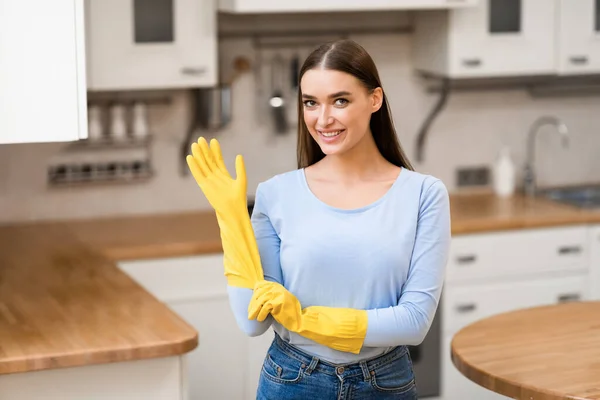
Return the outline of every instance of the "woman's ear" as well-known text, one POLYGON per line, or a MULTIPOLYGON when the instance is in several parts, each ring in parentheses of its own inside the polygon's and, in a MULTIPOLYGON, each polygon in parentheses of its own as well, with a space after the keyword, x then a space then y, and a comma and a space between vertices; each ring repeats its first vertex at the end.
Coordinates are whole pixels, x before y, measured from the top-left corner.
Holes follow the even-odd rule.
POLYGON ((378 111, 381 107, 383 102, 383 91, 381 87, 376 87, 373 91, 371 95, 372 103, 372 113, 374 113, 378 111))

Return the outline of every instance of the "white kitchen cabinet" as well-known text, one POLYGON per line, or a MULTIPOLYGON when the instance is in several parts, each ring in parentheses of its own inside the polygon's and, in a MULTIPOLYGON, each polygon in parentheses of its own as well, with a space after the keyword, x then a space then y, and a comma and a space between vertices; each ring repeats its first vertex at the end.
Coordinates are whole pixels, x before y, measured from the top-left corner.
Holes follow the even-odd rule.
POLYGON ((353 11, 398 10, 431 9, 445 9, 467 7, 476 5, 480 0, 308 0, 300 1, 260 0, 219 0, 219 10, 224 12, 233 13, 271 13, 304 12, 328 12, 353 11))
POLYGON ((188 386, 189 400, 206 399, 255 399, 259 375, 266 352, 273 339, 272 329, 259 337, 249 338, 239 329, 231 310, 227 292, 226 279, 223 273, 223 254, 212 254, 208 255, 146 260, 122 261, 118 263, 119 267, 159 300, 163 302, 199 332, 199 345, 192 352, 187 353, 188 373, 190 377, 188 386))
POLYGON ((0 143, 63 142, 87 138, 87 107, 84 16, 83 0, 68 0, 56 2, 41 0, 0 0, 0 143))
POLYGON ((559 0, 559 17, 558 63, 559 73, 564 75, 587 74, 600 72, 600 0, 559 0))
POLYGON ((590 291, 591 291, 590 295, 593 300, 600 300, 600 225, 597 225, 590 228, 590 241, 591 249, 590 266, 591 286, 590 291))
POLYGON ((121 362, 115 362, 66 368, 58 368, 31 372, 0 375, 0 399, 7 400, 148 400, 188 400, 184 383, 189 379, 185 367, 185 355, 180 356, 121 362))
POLYGON ((596 233, 599 249, 594 250, 590 243, 590 228, 582 225, 577 226, 531 229, 473 234, 457 235, 452 238, 443 297, 441 302, 442 318, 442 396, 443 400, 470 399, 497 400, 507 398, 474 383, 460 373, 451 361, 450 346, 453 337, 461 329, 470 324, 493 315, 514 310, 563 302, 588 300, 593 297, 590 285, 590 255, 600 250, 600 226, 596 233))
POLYGON ((415 69, 429 74, 454 78, 505 77, 512 76, 554 74, 556 70, 556 58, 555 54, 557 9, 555 0, 481 0, 476 7, 472 7, 447 11, 421 11, 416 14, 413 48, 415 69))
POLYGON ((215 0, 86 0, 86 19, 88 27, 88 89, 97 91, 108 90, 163 89, 213 86, 217 82, 217 61, 216 12, 215 0))
POLYGON ((589 268, 589 249, 588 230, 587 226, 569 226, 565 227, 553 227, 542 229, 530 229, 461 235, 454 237, 451 244, 447 268, 446 283, 461 284, 489 281, 491 279, 501 279, 522 278, 526 276, 536 277, 543 273, 558 272, 585 273, 589 268))

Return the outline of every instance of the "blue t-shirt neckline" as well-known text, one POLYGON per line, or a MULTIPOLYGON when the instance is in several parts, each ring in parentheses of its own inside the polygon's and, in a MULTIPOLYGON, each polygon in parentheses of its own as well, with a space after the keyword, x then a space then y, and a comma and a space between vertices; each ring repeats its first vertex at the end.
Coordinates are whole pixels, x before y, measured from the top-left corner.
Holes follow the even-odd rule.
POLYGON ((345 209, 332 206, 319 199, 311 190, 308 184, 304 168, 299 169, 299 177, 303 188, 307 194, 312 200, 314 202, 322 207, 331 211, 345 214, 362 213, 377 206, 385 201, 407 177, 407 169, 403 167, 400 167, 400 171, 393 184, 381 197, 367 205, 361 207, 350 209, 345 209))

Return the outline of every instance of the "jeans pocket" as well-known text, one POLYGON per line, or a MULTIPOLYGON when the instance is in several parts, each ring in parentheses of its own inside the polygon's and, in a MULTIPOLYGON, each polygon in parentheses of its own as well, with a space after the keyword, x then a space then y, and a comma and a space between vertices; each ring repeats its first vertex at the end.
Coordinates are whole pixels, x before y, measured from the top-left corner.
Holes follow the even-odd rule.
POLYGON ((276 352, 272 353, 270 352, 266 355, 261 371, 265 378, 266 378, 277 383, 281 383, 292 384, 300 382, 303 377, 304 364, 295 359, 292 358, 283 353, 276 352))
POLYGON ((413 369, 407 350, 401 357, 394 359, 387 363, 379 366, 371 371, 371 383, 375 389, 381 392, 398 394, 410 391, 416 386, 415 382, 413 369))

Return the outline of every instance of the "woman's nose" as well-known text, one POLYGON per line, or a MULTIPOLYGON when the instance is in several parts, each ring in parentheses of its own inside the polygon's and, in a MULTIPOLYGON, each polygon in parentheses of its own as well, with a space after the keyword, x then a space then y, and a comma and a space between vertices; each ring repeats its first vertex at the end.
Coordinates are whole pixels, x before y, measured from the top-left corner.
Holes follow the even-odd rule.
POLYGON ((333 123, 333 117, 330 116, 328 107, 322 107, 321 112, 320 110, 318 121, 317 121, 319 126, 324 127, 325 127, 333 123))

